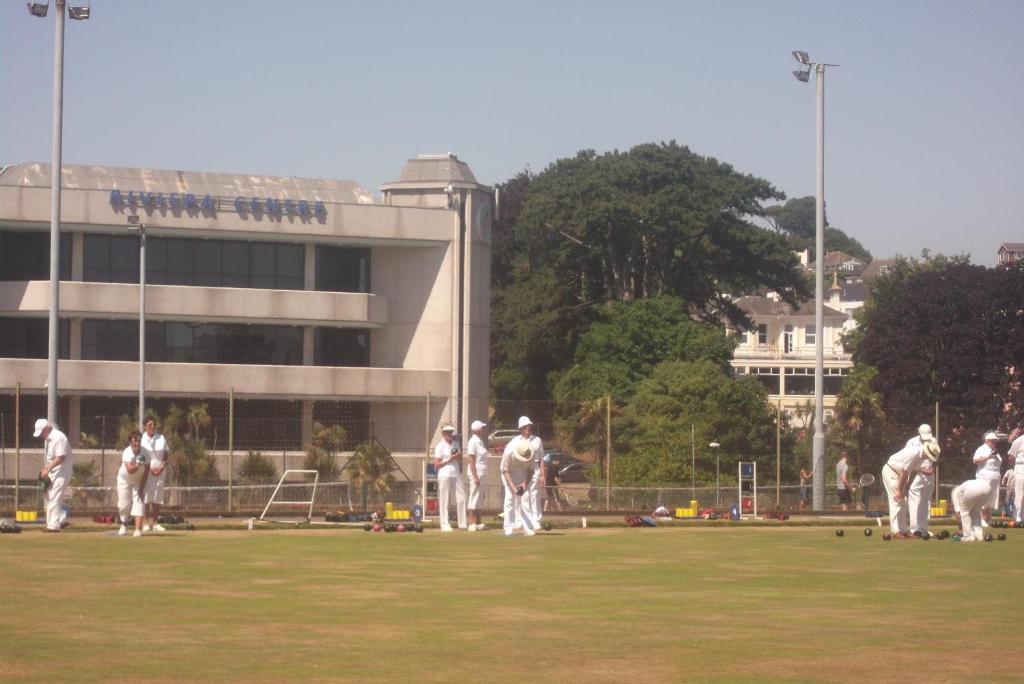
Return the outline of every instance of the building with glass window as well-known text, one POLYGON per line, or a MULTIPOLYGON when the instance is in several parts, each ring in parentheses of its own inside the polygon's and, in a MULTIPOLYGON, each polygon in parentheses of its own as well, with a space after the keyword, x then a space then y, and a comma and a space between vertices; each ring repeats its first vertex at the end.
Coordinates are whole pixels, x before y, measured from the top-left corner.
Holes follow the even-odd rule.
MULTIPOLYGON (((467 165, 451 154, 410 159, 396 181, 384 185, 382 201, 354 182, 344 181, 69 165, 63 171, 60 308, 59 418, 70 436, 99 432, 98 417, 132 413, 137 404, 139 237, 128 228, 132 216, 146 227, 146 384, 148 405, 204 400, 216 415, 233 391, 237 420, 281 424, 259 441, 238 448, 296 448, 308 442, 313 422, 328 413, 345 416, 350 443, 373 437, 395 450, 420 444, 444 422, 452 421, 467 433, 466 423, 487 411, 491 228, 495 201, 494 190, 478 183, 467 165)), ((31 163, 5 167, 0 172, 0 413, 13 414, 13 389, 21 383, 23 416, 44 415, 48 328, 50 185, 49 165, 31 163)))

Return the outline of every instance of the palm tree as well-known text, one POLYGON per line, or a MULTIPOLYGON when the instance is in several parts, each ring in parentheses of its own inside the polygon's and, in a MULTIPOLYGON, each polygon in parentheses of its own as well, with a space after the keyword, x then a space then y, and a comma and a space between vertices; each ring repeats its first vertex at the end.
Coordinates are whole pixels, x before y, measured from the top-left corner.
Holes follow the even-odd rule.
POLYGON ((199 433, 201 428, 207 427, 212 423, 212 419, 208 412, 208 404, 204 402, 194 404, 190 405, 186 417, 189 427, 189 435, 192 440, 199 440, 199 433))
POLYGON ((395 466, 388 450, 378 441, 359 444, 348 464, 347 469, 352 483, 359 485, 361 490, 362 508, 367 506, 368 493, 372 491, 375 495, 383 495, 390 491, 396 481, 393 473, 395 466))
POLYGON ((844 379, 837 400, 835 412, 837 422, 843 432, 850 437, 856 446, 857 458, 857 472, 863 473, 863 456, 866 446, 873 441, 877 431, 885 417, 881 394, 872 389, 872 383, 878 372, 874 367, 864 366, 858 368, 844 379))
POLYGON ((304 468, 318 471, 320 479, 324 481, 335 481, 340 472, 336 462, 336 455, 344 442, 346 435, 345 429, 339 425, 326 426, 316 421, 313 426, 313 432, 312 441, 308 448, 304 468))

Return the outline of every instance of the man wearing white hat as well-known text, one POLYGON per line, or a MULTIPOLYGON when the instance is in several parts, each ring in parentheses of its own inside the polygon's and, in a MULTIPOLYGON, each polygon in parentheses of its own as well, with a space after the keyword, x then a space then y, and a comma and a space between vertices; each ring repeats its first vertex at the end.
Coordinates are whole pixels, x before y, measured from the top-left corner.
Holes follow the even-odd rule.
POLYGON ((486 479, 488 450, 484 440, 484 429, 487 424, 475 419, 471 425, 472 435, 469 440, 466 449, 468 459, 469 495, 468 507, 471 520, 468 527, 468 531, 482 530, 486 528, 481 519, 481 512, 486 495, 485 484, 486 479))
POLYGON ((957 500, 955 508, 959 511, 963 534, 961 542, 981 541, 983 537, 982 518, 982 510, 991 500, 993 489, 998 489, 1000 478, 1001 457, 997 452, 998 437, 993 431, 984 436, 985 442, 976 451, 973 457, 973 462, 977 469, 975 479, 964 482, 956 492, 957 500))
POLYGON ((44 440, 44 464, 40 472, 40 480, 46 483, 44 491, 44 502, 46 510, 46 532, 59 533, 61 528, 61 501, 71 477, 73 462, 73 455, 66 435, 55 426, 44 418, 40 418, 35 422, 33 436, 44 440))
MULTIPOLYGON (((539 503, 539 494, 540 486, 543 476, 543 463, 545 454, 542 441, 539 437, 533 434, 533 424, 530 418, 526 416, 521 416, 518 421, 519 435, 513 438, 506 446, 505 452, 515 448, 515 445, 522 442, 527 444, 531 451, 534 459, 534 464, 526 494, 529 498, 529 511, 533 518, 534 528, 539 527, 541 515, 539 503)), ((524 520, 519 520, 520 526, 524 520)))
POLYGON ((500 468, 502 480, 505 490, 503 513, 504 535, 509 536, 513 535, 518 523, 522 525, 525 536, 533 536, 538 525, 532 506, 529 489, 537 465, 534 450, 533 440, 540 444, 539 438, 525 438, 521 435, 514 438, 507 444, 502 456, 500 468))
POLYGON ((890 524, 894 538, 903 539, 908 537, 909 515, 906 492, 910 477, 918 471, 923 459, 938 461, 940 450, 935 441, 929 441, 920 446, 906 446, 898 452, 890 457, 882 469, 882 481, 888 496, 890 524))
MULTIPOLYGON (((910 526, 910 532, 914 535, 928 531, 930 501, 934 490, 935 471, 932 459, 922 459, 917 471, 913 476, 908 492, 908 503, 910 526)), ((923 424, 919 426, 917 435, 908 440, 906 447, 922 447, 925 443, 935 440, 929 424, 923 424)))
POLYGON ((457 521, 459 529, 467 529, 466 510, 466 491, 464 482, 461 476, 462 470, 462 455, 458 446, 454 441, 455 428, 449 424, 442 428, 442 440, 435 446, 434 464, 437 475, 440 530, 444 532, 451 532, 449 513, 451 494, 454 488, 457 508, 457 521))
POLYGON ((1014 478, 1014 495, 1015 517, 1016 522, 1020 523, 1022 520, 1022 505, 1024 505, 1024 435, 1018 426, 1019 435, 1012 442, 1008 452, 1009 459, 1012 459, 1014 478))

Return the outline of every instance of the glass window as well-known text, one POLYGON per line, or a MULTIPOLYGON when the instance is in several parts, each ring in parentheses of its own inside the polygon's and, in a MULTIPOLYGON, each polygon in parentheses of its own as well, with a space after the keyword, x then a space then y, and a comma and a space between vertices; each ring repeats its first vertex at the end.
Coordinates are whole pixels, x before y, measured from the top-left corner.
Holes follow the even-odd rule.
MULTIPOLYGON (((49 232, 26 232, 0 231, 0 281, 49 280, 49 232)), ((70 233, 61 233, 60 260, 60 270, 59 279, 70 280, 71 274, 71 258, 72 242, 70 233)))
POLYGON ((89 282, 137 283, 139 279, 139 242, 137 237, 128 235, 122 236, 95 234, 85 234, 83 242, 83 280, 89 282))
POLYGON ((304 289, 304 272, 305 248, 301 245, 283 244, 277 246, 277 289, 284 289, 299 290, 304 289))
POLYGON ((276 245, 264 243, 253 243, 251 247, 251 279, 248 286, 256 288, 276 288, 276 245))
MULTIPOLYGON (((48 357, 49 323, 46 318, 0 318, 0 325, 4 332, 0 336, 0 358, 44 359, 48 357)), ((68 358, 70 328, 67 320, 60 320, 58 358, 68 358)))
POLYGON ((195 251, 196 255, 196 272, 194 281, 195 285, 214 287, 219 286, 223 283, 222 272, 222 257, 223 247, 221 241, 208 240, 196 241, 195 251))
POLYGON ((138 322, 131 320, 83 320, 82 325, 82 339, 81 358, 87 360, 138 361, 138 322))
POLYGON ((193 285, 195 265, 194 258, 194 245, 192 240, 178 239, 167 240, 167 260, 166 283, 173 285, 193 285))
POLYGON ((370 292, 370 248, 349 248, 318 245, 316 249, 316 290, 339 292, 370 292))
POLYGON ((759 345, 768 345, 768 333, 766 324, 759 324, 757 328, 758 342, 759 345))
POLYGON ((323 366, 350 367, 366 367, 370 366, 369 331, 365 330, 328 328, 316 328, 314 340, 314 365, 323 366))
POLYGON ((223 242, 222 285, 226 287, 248 287, 250 269, 248 244, 240 242, 223 242))
POLYGON ((816 324, 809 324, 805 326, 805 345, 812 345, 816 344, 816 324))
POLYGON ((153 238, 148 238, 146 248, 146 279, 148 284, 167 284, 167 241, 163 239, 153 238))

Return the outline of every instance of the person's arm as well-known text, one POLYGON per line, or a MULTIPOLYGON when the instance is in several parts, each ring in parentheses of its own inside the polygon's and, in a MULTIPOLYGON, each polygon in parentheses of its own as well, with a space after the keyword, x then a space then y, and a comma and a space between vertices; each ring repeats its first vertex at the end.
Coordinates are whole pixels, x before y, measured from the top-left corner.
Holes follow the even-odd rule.
POLYGON ((906 490, 909 480, 910 470, 905 468, 900 474, 898 482, 894 494, 894 501, 899 502, 905 497, 906 490))
POLYGON ((40 472, 40 476, 45 477, 49 477, 50 471, 64 463, 65 455, 61 454, 63 455, 56 456, 52 462, 48 464, 44 465, 40 472))
POLYGON ((469 469, 471 481, 476 484, 478 484, 480 479, 476 468, 476 454, 471 452, 469 460, 469 469))

